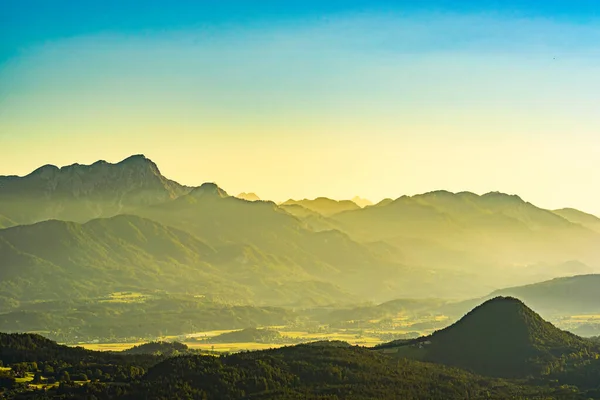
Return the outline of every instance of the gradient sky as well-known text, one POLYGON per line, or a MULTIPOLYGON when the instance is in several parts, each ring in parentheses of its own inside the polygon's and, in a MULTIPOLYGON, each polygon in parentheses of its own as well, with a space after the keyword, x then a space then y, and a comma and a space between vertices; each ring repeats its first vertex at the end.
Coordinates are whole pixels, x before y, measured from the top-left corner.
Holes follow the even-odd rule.
POLYGON ((214 180, 231 194, 252 190, 264 198, 277 200, 322 196, 348 198, 358 195, 374 200, 435 190, 514 193, 542 207, 555 208, 569 206, 600 214, 600 46, 600 7, 596 1, 309 1, 100 1, 0 1, 0 174, 26 174, 43 164, 90 163, 100 159, 114 162, 141 152, 156 162, 166 176, 191 186, 214 180))

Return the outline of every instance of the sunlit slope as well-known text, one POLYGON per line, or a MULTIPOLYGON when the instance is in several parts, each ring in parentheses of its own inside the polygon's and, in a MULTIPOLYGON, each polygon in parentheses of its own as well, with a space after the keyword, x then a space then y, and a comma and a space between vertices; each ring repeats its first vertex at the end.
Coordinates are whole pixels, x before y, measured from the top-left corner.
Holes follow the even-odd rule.
POLYGON ((165 290, 176 292, 187 292, 239 301, 273 300, 282 303, 313 297, 328 301, 348 299, 349 295, 344 293, 333 284, 312 282, 313 278, 295 264, 282 262, 250 246, 213 248, 189 233, 138 217, 129 215, 91 221, 85 224, 52 221, 0 230, 0 283, 3 295, 21 299, 55 299, 64 297, 83 297, 104 294, 122 289, 165 290), (289 287, 289 290, 281 290, 278 286, 289 287))

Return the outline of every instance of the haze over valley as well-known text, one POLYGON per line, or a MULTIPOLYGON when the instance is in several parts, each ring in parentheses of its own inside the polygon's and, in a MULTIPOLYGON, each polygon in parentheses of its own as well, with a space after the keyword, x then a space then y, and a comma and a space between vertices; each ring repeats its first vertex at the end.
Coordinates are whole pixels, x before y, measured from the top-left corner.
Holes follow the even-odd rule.
MULTIPOLYGON (((408 298, 421 314, 435 313, 446 322, 433 321, 431 327, 450 323, 461 314, 448 312, 453 306, 494 293, 509 293, 525 299, 536 293, 535 284, 556 278, 589 275, 581 284, 590 281, 600 266, 600 237, 594 216, 572 209, 553 211, 539 208, 515 195, 493 192, 481 195, 468 192, 453 193, 441 190, 414 196, 403 196, 371 205, 325 198, 290 200, 277 204, 251 195, 231 196, 216 183, 203 183, 194 187, 184 186, 162 175, 157 165, 143 155, 135 155, 115 164, 99 161, 91 165, 43 166, 23 177, 11 176, 0 177, 0 214, 4 225, 0 233, 1 274, 0 330, 7 331, 39 331, 70 341, 85 337, 89 341, 134 337, 155 338, 162 332, 180 335, 205 330, 244 328, 251 326, 287 325, 292 321, 310 321, 319 309, 315 327, 332 319, 339 324, 338 311, 372 304, 374 315, 364 321, 402 317, 403 308, 394 309, 393 302, 408 298), (151 310, 168 300, 175 301, 178 315, 127 330, 119 328, 130 313, 151 310), (189 302, 198 308, 240 310, 251 315, 218 318, 184 317, 189 302), (66 303, 76 316, 46 315, 44 308, 59 309, 66 303), (96 312, 117 304, 123 311, 99 318, 96 312), (116 293, 136 293, 136 302, 112 300, 116 293), (101 320, 103 333, 93 333, 101 320), (385 314, 375 310, 393 305, 385 314), (520 290, 507 288, 526 285, 520 290)), ((571 293, 554 290, 551 295, 531 298, 537 308, 553 318, 598 311, 595 297, 565 302, 571 293)), ((593 297, 593 284, 572 293, 593 297)))

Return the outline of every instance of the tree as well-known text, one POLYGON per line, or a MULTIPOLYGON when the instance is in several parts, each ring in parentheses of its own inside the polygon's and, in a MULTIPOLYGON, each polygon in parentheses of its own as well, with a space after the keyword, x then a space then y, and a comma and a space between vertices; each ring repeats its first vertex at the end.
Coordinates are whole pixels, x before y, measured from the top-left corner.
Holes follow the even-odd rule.
POLYGON ((62 382, 70 382, 71 380, 70 375, 67 370, 63 370, 60 375, 60 376, 59 380, 62 382))
POLYGON ((36 372, 33 379, 32 383, 35 384, 41 384, 43 382, 42 375, 40 372, 36 372))
POLYGON ((53 376, 55 373, 55 371, 52 365, 46 364, 44 365, 43 374, 46 378, 47 377, 53 376))

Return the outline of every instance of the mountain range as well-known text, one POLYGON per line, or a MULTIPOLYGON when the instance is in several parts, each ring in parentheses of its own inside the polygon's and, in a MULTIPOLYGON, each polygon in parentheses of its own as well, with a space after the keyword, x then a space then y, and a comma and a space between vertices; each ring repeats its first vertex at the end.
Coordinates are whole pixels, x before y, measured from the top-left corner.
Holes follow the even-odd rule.
POLYGON ((600 234, 595 229, 595 217, 575 210, 552 211, 539 208, 513 195, 490 193, 483 195, 438 191, 410 197, 404 196, 371 205, 321 198, 286 202, 279 205, 248 193, 233 197, 215 183, 205 183, 197 187, 185 187, 163 176, 155 163, 140 154, 114 164, 100 161, 91 165, 43 166, 25 177, 0 176, 0 272, 2 296, 22 300, 28 297, 43 299, 94 295, 103 290, 150 288, 223 297, 260 304, 285 305, 349 303, 365 300, 380 301, 410 297, 478 297, 502 287, 526 284, 560 276, 597 272, 600 265, 600 234))

